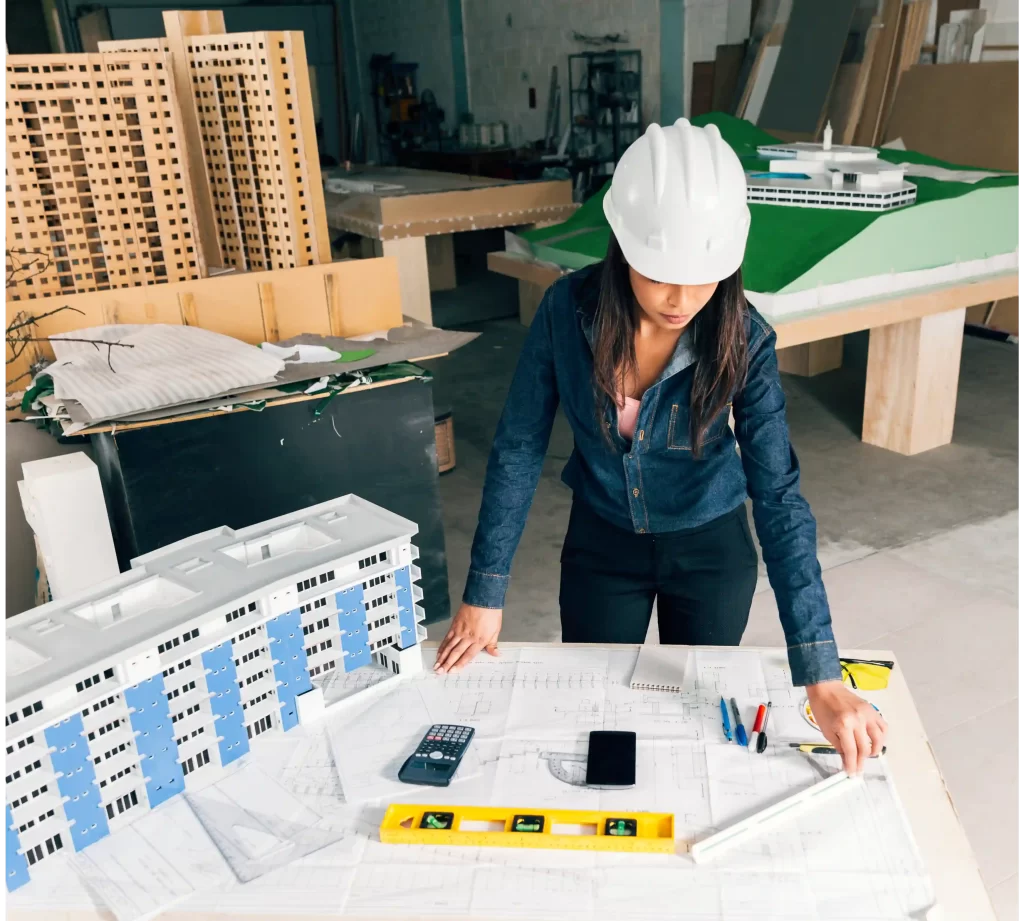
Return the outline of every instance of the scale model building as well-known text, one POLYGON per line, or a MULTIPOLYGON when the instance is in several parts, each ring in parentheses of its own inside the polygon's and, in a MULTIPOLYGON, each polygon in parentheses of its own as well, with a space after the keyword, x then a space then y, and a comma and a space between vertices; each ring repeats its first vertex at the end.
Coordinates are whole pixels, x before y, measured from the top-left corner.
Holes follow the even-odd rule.
POLYGON ((226 765, 245 754, 256 736, 292 729, 303 715, 302 695, 322 699, 322 685, 335 669, 351 671, 374 662, 396 673, 421 669, 419 642, 424 638, 413 523, 352 495, 236 531, 224 528, 197 535, 132 561, 132 569, 88 590, 11 617, 6 621, 6 871, 9 891, 29 881, 32 866, 63 849, 79 851, 197 782, 208 765, 226 765))
POLYGON ((769 160, 767 171, 747 171, 748 202, 807 207, 885 211, 912 204, 916 201, 917 187, 905 179, 905 166, 880 161, 876 150, 869 147, 832 145, 832 130, 830 124, 825 128, 823 144, 800 143, 757 146, 758 155, 769 160))

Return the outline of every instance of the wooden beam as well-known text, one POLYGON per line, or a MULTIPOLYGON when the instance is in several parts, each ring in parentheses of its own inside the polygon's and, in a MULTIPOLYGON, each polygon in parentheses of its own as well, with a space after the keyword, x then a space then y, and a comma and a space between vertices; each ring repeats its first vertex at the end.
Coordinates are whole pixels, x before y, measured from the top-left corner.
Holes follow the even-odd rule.
POLYGON ((873 329, 870 337, 862 438, 867 443, 906 455, 914 455, 949 443, 952 439, 965 315, 965 307, 948 312, 873 329))
POLYGON ((429 324, 432 324, 432 311, 426 243, 425 236, 379 241, 374 241, 383 256, 393 256, 397 260, 401 298, 402 314, 429 324))
POLYGON ((163 13, 164 26, 170 52, 174 86, 181 108, 187 167, 194 192, 196 212, 196 237, 205 265, 217 267, 225 265, 215 218, 212 190, 208 178, 201 131, 190 69, 187 38, 194 35, 219 34, 226 32, 223 13, 219 10, 170 10, 163 13))
POLYGON ((428 262, 430 291, 452 290, 457 286, 453 240, 453 234, 440 234, 426 237, 426 249, 428 262))
POLYGON ((269 282, 265 282, 258 285, 260 304, 263 320, 264 336, 266 341, 273 343, 279 340, 279 330, 273 290, 273 285, 269 282))
POLYGON ((897 56, 898 37, 902 6, 902 0, 883 0, 880 16, 881 25, 868 76, 861 116, 854 138, 854 144, 871 146, 882 129, 881 121, 887 85, 897 56))
MULTIPOLYGON (((827 308, 802 316, 767 318, 777 333, 777 349, 814 342, 973 305, 1018 296, 1018 274, 1014 272, 951 286, 915 291, 886 300, 870 301, 827 308)), ((564 274, 556 267, 514 253, 492 252, 487 255, 488 269, 497 273, 547 287, 564 274)))
POLYGON ((841 367, 843 354, 843 337, 839 336, 809 343, 777 349, 776 356, 780 372, 805 377, 812 377, 841 367))
POLYGON ((199 325, 194 296, 192 293, 186 292, 178 294, 182 325, 196 327, 199 325))
POLYGON ((877 47, 878 47, 881 30, 881 19, 874 17, 866 34, 864 51, 862 60, 858 67, 857 75, 845 121, 838 131, 838 144, 851 145, 863 113, 867 88, 877 47))
POLYGON ((934 288, 910 293, 884 301, 871 301, 860 304, 842 305, 803 317, 769 319, 776 331, 778 349, 921 318, 995 300, 1016 296, 1018 292, 1018 277, 1015 272, 954 286, 934 288))
POLYGON ((554 283, 563 273, 558 267, 512 253, 497 251, 486 254, 488 269, 497 273, 546 287, 554 283))
POLYGON ((519 315, 521 323, 526 326, 530 326, 547 288, 519 279, 518 284, 519 308, 519 315))

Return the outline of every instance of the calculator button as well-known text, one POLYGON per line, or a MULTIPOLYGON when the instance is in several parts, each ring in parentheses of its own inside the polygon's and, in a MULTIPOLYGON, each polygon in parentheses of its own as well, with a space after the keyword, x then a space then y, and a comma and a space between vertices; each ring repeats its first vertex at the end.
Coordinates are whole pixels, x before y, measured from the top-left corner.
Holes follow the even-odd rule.
POLYGON ((438 750, 434 750, 429 753, 429 757, 434 760, 439 760, 446 756, 442 752, 438 750))

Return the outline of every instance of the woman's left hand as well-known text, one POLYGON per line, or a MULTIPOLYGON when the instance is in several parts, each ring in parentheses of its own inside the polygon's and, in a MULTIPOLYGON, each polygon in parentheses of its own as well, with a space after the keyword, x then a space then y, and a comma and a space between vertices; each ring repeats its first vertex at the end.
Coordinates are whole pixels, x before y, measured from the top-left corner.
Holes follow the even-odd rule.
POLYGON ((840 681, 836 680, 810 685, 806 688, 810 705, 816 721, 826 738, 842 754, 844 770, 849 774, 859 774, 863 769, 865 759, 880 755, 886 738, 887 725, 881 714, 868 703, 850 690, 840 681))

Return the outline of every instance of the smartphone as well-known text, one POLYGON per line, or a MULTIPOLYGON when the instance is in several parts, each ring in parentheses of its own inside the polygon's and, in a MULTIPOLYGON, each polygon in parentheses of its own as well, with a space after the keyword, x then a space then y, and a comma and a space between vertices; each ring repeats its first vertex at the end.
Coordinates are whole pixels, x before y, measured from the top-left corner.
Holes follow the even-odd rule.
POLYGON ((636 745, 636 736, 635 732, 615 731, 592 731, 589 736, 589 744, 586 777, 586 785, 603 788, 626 788, 635 786, 636 745))

